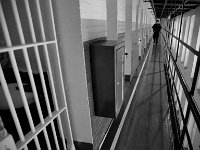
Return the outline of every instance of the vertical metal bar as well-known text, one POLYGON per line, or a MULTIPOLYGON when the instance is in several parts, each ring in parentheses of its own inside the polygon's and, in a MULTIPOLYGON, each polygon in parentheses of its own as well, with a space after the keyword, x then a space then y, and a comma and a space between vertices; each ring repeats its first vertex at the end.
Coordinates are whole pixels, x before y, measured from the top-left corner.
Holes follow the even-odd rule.
POLYGON ((38 51, 38 47, 36 46, 34 46, 35 53, 38 67, 41 80, 43 90, 45 98, 45 101, 46 103, 49 116, 52 117, 52 114, 49 101, 49 97, 48 97, 46 85, 43 73, 43 70, 41 64, 40 56, 38 51))
MULTIPOLYGON (((38 112, 40 120, 42 123, 43 125, 44 123, 44 121, 43 116, 39 102, 38 96, 35 83, 34 80, 31 67, 28 54, 26 48, 23 48, 23 53, 25 61, 27 67, 28 73, 30 79, 31 85, 33 92, 36 104, 36 105, 38 112)), ((14 0, 12 0, 12 5, 15 17, 16 25, 17 23, 17 28, 19 35, 21 44, 25 44, 25 41, 23 32, 20 20, 19 15, 17 8, 16 1, 14 0)))
POLYGON ((19 85, 19 90, 22 97, 22 100, 25 110, 28 120, 32 132, 35 132, 35 128, 34 126, 32 117, 30 111, 27 101, 25 93, 22 82, 19 72, 19 71, 13 51, 10 51, 9 54, 10 58, 13 68, 14 73, 17 81, 18 87, 19 85))
MULTIPOLYGON (((7 100, 8 105, 13 119, 18 133, 19 137, 22 142, 25 141, 25 137, 24 137, 23 133, 18 117, 13 103, 12 98, 10 94, 8 86, 6 82, 4 74, 0 63, 0 79, 3 90, 4 93, 7 100)), ((1 3, 0 4, 0 11, 1 11, 2 10, 1 3)), ((2 13, 0 12, 0 14, 1 15, 2 13)))
MULTIPOLYGON (((27 67, 27 71, 28 69, 29 76, 31 83, 31 84, 33 91, 34 96, 36 104, 36 105, 38 112, 41 123, 44 124, 44 120, 40 105, 37 92, 33 76, 30 63, 29 61, 29 57, 27 51, 28 50, 23 50, 25 60, 27 67)), ((28 3, 30 3, 26 0, 24 0, 26 10, 28 18, 29 25, 31 33, 33 32, 34 28, 33 27, 32 16, 31 18, 30 8, 28 3)), ((35 42, 36 42, 36 40, 35 35, 34 37, 32 33, 31 35, 32 35, 32 39, 35 39, 35 40, 32 41, 35 42)), ((22 42, 23 43, 25 43, 24 39, 22 42)))
POLYGON ((59 150, 60 150, 58 142, 58 139, 56 133, 54 124, 53 119, 50 124, 51 124, 51 127, 53 132, 54 140, 56 145, 56 149, 59 150))
MULTIPOLYGON (((43 73, 43 70, 41 64, 40 56, 38 51, 38 47, 36 46, 34 46, 34 50, 36 58, 37 64, 39 71, 39 73, 41 81, 44 94, 45 98, 45 100, 47 107, 48 113, 51 118, 52 114, 51 110, 48 96, 47 92, 46 85, 43 73)), ((25 6, 28 17, 28 20, 31 33, 31 37, 34 43, 35 41, 36 43, 36 38, 34 29, 33 24, 33 23, 30 10, 29 4, 27 0, 23 1, 25 2, 25 6)), ((39 107, 39 103, 35 103, 38 104, 39 107)))
MULTIPOLYGON (((44 122, 44 121, 41 109, 39 102, 37 93, 36 88, 33 77, 31 67, 29 60, 28 54, 26 49, 24 48, 23 47, 23 52, 25 60, 26 65, 28 70, 29 78, 30 76, 31 86, 32 86, 35 98, 36 106, 39 112, 39 117, 43 124, 44 122)), ((17 7, 16 1, 14 0, 11 1, 11 2, 14 13, 15 19, 17 26, 18 34, 19 32, 20 42, 23 44, 25 44, 25 41, 23 32, 21 24, 17 7)), ((19 77, 19 79, 18 80, 18 76, 20 77, 18 71, 18 70, 15 59, 14 54, 15 53, 9 52, 9 54, 11 58, 11 62, 14 67, 14 69, 13 67, 17 79, 18 85, 20 82, 19 89, 21 86, 22 92, 21 94, 24 95, 21 97, 25 96, 24 89, 22 88, 22 84, 19 77), (12 62, 13 61, 15 62, 12 62)), ((27 103, 25 103, 25 109, 27 114, 28 120, 29 118, 29 123, 31 127, 32 132, 35 132, 35 128, 34 126, 32 117, 27 103)), ((39 150, 41 149, 39 144, 37 136, 33 138, 35 139, 34 140, 37 148, 39 150)))
POLYGON ((59 114, 58 119, 58 123, 60 127, 61 132, 60 130, 61 133, 62 141, 64 148, 64 150, 66 150, 66 142, 65 141, 63 129, 60 116, 59 114))
MULTIPOLYGON (((7 52, 9 53, 10 59, 13 67, 14 73, 17 81, 18 87, 19 85, 19 90, 22 97, 22 101, 24 105, 25 111, 27 115, 28 121, 32 131, 35 132, 34 124, 33 123, 32 118, 28 105, 25 93, 23 87, 23 86, 19 72, 19 70, 15 59, 14 52, 12 51, 7 52)), ((7 46, 13 47, 12 46, 12 45, 10 37, 7 26, 6 21, 2 10, 1 18, 3 22, 2 23, 2 27, 3 31, 7 46)), ((12 2, 12 7, 15 9, 13 10, 17 9, 13 7, 15 7, 13 3, 13 1, 10 2, 12 2)))
POLYGON ((33 90, 34 98, 36 105, 39 117, 42 124, 44 124, 44 120, 43 115, 42 113, 40 104, 37 92, 36 87, 34 80, 32 71, 30 63, 28 54, 26 49, 23 49, 24 58, 26 63, 29 76, 32 89, 33 90))
MULTIPOLYGON (((14 71, 19 87, 22 98, 29 123, 31 127, 32 132, 35 132, 35 129, 32 118, 28 105, 25 94, 21 80, 21 78, 19 74, 18 69, 15 58, 14 53, 15 52, 11 51, 9 53, 11 60, 11 62, 13 66, 14 71)), ((14 13, 16 24, 17 22, 17 27, 21 43, 24 44, 25 44, 25 40, 23 35, 23 31, 21 26, 21 22, 20 21, 18 12, 16 2, 17 1, 13 0, 11 2, 14 13)), ((32 72, 26 49, 23 49, 23 53, 25 57, 25 61, 28 68, 29 74, 30 79, 32 83, 34 83, 33 76, 32 77, 32 72)), ((7 43, 8 46, 12 46, 12 44, 9 35, 7 27, 8 26, 4 27, 4 33, 7 40, 6 39, 7 43)), ((36 144, 37 148, 38 149, 40 150, 41 149, 39 145, 38 138, 36 137, 35 136, 34 140, 36 144)), ((37 92, 34 93, 35 99, 38 99, 37 92)), ((39 113, 40 118, 43 122, 43 118, 42 113, 41 114, 39 113)), ((35 85, 32 84, 32 86, 34 92, 35 85)), ((25 149, 28 149, 27 145, 25 145, 25 149)), ((36 104, 38 107, 37 103, 36 101, 36 104)), ((4 20, 5 22, 5 17, 4 20)), ((41 111, 41 107, 40 110, 41 111)))
POLYGON ((38 138, 34 138, 34 141, 36 145, 37 150, 41 150, 40 144, 39 143, 38 138))
MULTIPOLYGON (((59 110, 57 101, 55 89, 54 82, 52 74, 52 71, 50 63, 49 56, 47 49, 47 45, 44 45, 45 58, 46 60, 48 70, 48 74, 50 78, 50 82, 52 89, 51 87, 53 94, 52 92, 53 96, 53 100, 55 107, 56 111, 58 111, 59 110)), ((46 40, 44 29, 42 17, 40 6, 39 0, 36 0, 36 5, 38 13, 40 27, 41 31, 42 39, 43 41, 47 41, 46 40)))
MULTIPOLYGON (((30 127, 32 132, 35 132, 35 129, 32 117, 30 111, 27 101, 23 87, 20 75, 18 71, 19 70, 18 68, 14 54, 14 52, 12 51, 10 51, 9 54, 13 68, 16 79, 19 86, 20 94, 21 92, 22 99, 24 106, 25 110, 28 120, 30 127)), ((34 141, 36 142, 38 140, 37 137, 34 137, 34 141)), ((37 142, 36 144, 38 145, 37 142)))
POLYGON ((47 146, 48 150, 51 150, 51 146, 50 143, 46 129, 46 126, 43 130, 44 135, 47 146))

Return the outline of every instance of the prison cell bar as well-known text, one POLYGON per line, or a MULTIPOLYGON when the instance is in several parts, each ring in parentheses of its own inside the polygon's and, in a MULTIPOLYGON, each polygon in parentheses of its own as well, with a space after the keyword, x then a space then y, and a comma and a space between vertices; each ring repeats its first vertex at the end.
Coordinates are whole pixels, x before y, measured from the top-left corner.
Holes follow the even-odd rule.
MULTIPOLYGON (((20 46, 23 48, 27 46, 28 47, 27 45, 20 46)), ((28 56, 27 53, 25 52, 25 54, 23 55, 28 56)), ((26 61, 26 64, 30 63, 29 61, 26 61)), ((30 76, 30 73, 32 70, 29 70, 29 76, 30 76)), ((32 130, 35 129, 33 128, 34 126, 32 126, 32 130)), ((34 45, 34 47, 36 47, 35 44, 31 44, 34 45)), ((40 116, 40 119, 42 120, 41 118, 43 117, 40 116)), ((23 44, 26 44, 22 42, 23 44)), ((16 48, 13 48, 13 50, 16 48)), ((14 56, 14 53, 13 53, 13 56, 14 56)), ((15 9, 16 7, 14 6, 15 9)), ((17 17, 15 17, 16 19, 17 17)), ((20 37, 22 37, 21 35, 20 37)), ((55 42, 53 41, 53 43, 55 42)), ((43 45, 42 43, 41 45, 43 45)), ((33 81, 32 83, 34 83, 33 81)), ((39 107, 39 105, 37 107, 39 107)), ((41 121, 43 123, 43 121, 41 121)), ((46 42, 43 42, 46 43, 46 42)), ((30 45, 29 46, 31 47, 30 45)), ((44 136, 47 137, 47 136, 44 136)), ((41 70, 40 71, 41 72, 41 70)), ((58 107, 56 109, 58 108, 58 107)), ((50 116, 52 116, 50 115, 50 116)), ((14 1, 15 2, 15 1, 14 1)), ((13 4, 12 5, 13 5, 13 4)), ((16 4, 15 4, 16 5, 16 4)), ((20 21, 20 20, 19 20, 20 21)), ((36 55, 37 56, 37 55, 36 55)), ((38 55, 39 56, 39 55, 38 55)), ((27 57, 28 58, 28 57, 27 57)), ((38 57, 39 58, 39 57, 38 57)), ((40 63, 41 64, 41 63, 40 63)), ((28 66, 28 65, 27 65, 28 66)), ((40 67, 39 68, 40 68, 40 67)), ((33 84, 32 84, 33 85, 33 84)), ((55 94, 55 93, 54 93, 55 94)), ((47 104, 48 105, 48 104, 47 104)), ((50 112, 50 111, 49 111, 50 112)), ((44 130, 45 131, 45 130, 44 130)), ((37 143, 36 144, 37 144, 37 143)))
MULTIPOLYGON (((50 78, 51 88, 53 92, 53 95, 54 105, 57 112, 59 110, 56 97, 54 84, 53 80, 51 67, 50 64, 49 57, 47 49, 47 45, 46 44, 44 45, 43 46, 45 50, 45 56, 47 64, 48 70, 48 71, 50 78)), ((24 3, 25 1, 26 10, 29 17, 29 25, 31 29, 31 34, 33 42, 36 42, 35 32, 33 26, 30 10, 29 6, 28 1, 25 0, 24 3)), ((44 41, 46 41, 45 34, 44 30, 42 17, 41 12, 39 1, 36 1, 37 10, 38 14, 39 21, 41 32, 43 42, 44 41)), ((60 130, 62 130, 61 132, 62 140, 64 137, 62 132, 64 131, 60 128, 62 128, 59 123, 60 130)), ((58 150, 57 137, 55 140, 57 148, 58 150)), ((66 147, 65 140, 63 140, 64 148, 66 147)), ((47 137, 45 136, 45 138, 49 138, 47 137)), ((54 134, 56 133, 54 132, 53 132, 54 134)), ((54 128, 53 130, 55 130, 54 128)))
MULTIPOLYGON (((56 111, 58 111, 59 110, 56 96, 54 84, 52 73, 51 67, 50 64, 49 55, 47 49, 47 45, 43 45, 45 54, 46 61, 48 69, 48 73, 50 74, 48 74, 50 78, 50 82, 52 89, 51 87, 53 94, 53 99, 56 111)), ((46 41, 46 39, 44 29, 42 16, 39 2, 40 1, 36 0, 36 4, 38 15, 39 21, 41 32, 42 40, 45 41, 46 41)))
MULTIPOLYGON (((28 72, 31 84, 31 85, 33 92, 36 104, 36 105, 38 112, 41 123, 44 124, 44 120, 40 105, 36 88, 32 72, 30 63, 29 58, 27 51, 28 50, 24 48, 22 49, 24 57, 28 72)), ((19 17, 18 11, 17 8, 16 1, 11 1, 13 2, 13 6, 15 17, 15 18, 17 25, 19 35, 21 43, 21 44, 25 45, 25 41, 21 24, 19 17)), ((30 7, 29 9, 28 1, 25 0, 25 6, 28 16, 29 22, 29 26, 32 31, 33 28, 33 24, 30 12, 30 7)), ((37 149, 41 150, 37 136, 34 139, 37 149)), ((50 147, 49 142, 48 136, 46 136, 46 127, 43 132, 44 132, 46 142, 48 146, 49 147, 50 147)), ((36 41, 35 39, 34 44, 36 41)))
MULTIPOLYGON (((5 79, 1 65, 0 66, 0 77, 1 83, 3 87, 3 90, 5 94, 9 108, 13 119, 18 133, 19 137, 21 141, 25 141, 25 138, 23 134, 19 120, 17 116, 16 111, 14 105, 12 101, 12 98, 9 91, 8 86, 5 79)), ((0 1, 0 19, 1 25, 3 30, 8 31, 7 29, 7 25, 5 19, 2 6, 0 1)), ((9 39, 6 35, 5 39, 8 41, 9 41, 9 39)), ((28 150, 27 146, 25 146, 25 150, 28 150)))

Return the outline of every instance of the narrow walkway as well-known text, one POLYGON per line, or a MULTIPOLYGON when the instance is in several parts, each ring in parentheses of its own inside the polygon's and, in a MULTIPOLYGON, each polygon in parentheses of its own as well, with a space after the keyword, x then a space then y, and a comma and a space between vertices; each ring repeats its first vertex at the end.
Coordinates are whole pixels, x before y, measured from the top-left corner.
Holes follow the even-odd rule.
POLYGON ((169 124, 170 122, 169 117, 169 113, 167 95, 167 87, 166 87, 164 71, 162 54, 160 49, 160 45, 154 45, 152 52, 151 51, 149 57, 147 60, 146 66, 144 69, 136 91, 131 105, 124 124, 115 148, 115 150, 173 150, 173 144, 170 139, 170 128, 169 124))

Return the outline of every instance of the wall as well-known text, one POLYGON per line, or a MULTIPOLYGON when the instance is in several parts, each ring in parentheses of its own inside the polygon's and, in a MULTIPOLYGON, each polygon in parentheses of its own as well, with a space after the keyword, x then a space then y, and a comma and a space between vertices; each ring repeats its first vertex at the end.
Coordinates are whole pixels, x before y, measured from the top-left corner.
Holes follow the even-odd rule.
MULTIPOLYGON (((149 2, 144 2, 140 0, 133 0, 132 5, 132 43, 131 60, 131 78, 133 77, 140 62, 139 59, 139 39, 140 37, 142 40, 141 35, 141 27, 140 23, 141 19, 142 16, 142 11, 144 12, 143 14, 146 14, 148 21, 144 20, 143 21, 143 27, 147 28, 152 27, 148 25, 150 24, 150 20, 154 20, 153 16, 150 14, 150 10, 149 9, 147 9, 151 7, 149 2), (145 23, 147 23, 145 27, 145 23)), ((141 46, 143 47, 144 45, 142 44, 141 46)), ((148 33, 150 30, 148 29, 148 33)))
POLYGON ((137 1, 139 0, 132 0, 132 30, 134 31, 136 28, 136 22, 137 8, 137 3, 138 5, 137 1))
POLYGON ((107 26, 106 19, 106 12, 107 14, 106 5, 106 0, 100 0, 102 1, 96 0, 80 0, 80 7, 81 23, 82 39, 84 41, 82 42, 87 41, 101 37, 105 37, 107 34, 107 29, 106 24, 107 26))
POLYGON ((125 6, 126 0, 117 0, 117 33, 124 33, 125 31, 125 6))
POLYGON ((67 91, 66 91, 72 128, 73 137, 75 141, 89 143, 93 144, 92 129, 88 96, 87 84, 85 66, 85 61, 83 47, 82 43, 81 26, 79 0, 68 1, 64 0, 57 0, 53 2, 55 20, 57 36, 58 40, 61 59, 61 63, 63 72, 63 76, 65 84, 67 91))

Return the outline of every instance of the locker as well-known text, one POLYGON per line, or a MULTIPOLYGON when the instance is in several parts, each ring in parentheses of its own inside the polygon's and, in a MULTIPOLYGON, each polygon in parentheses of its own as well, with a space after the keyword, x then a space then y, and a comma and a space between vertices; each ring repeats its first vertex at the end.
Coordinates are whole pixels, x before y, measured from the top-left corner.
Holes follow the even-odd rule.
POLYGON ((103 40, 105 41, 100 41, 90 44, 90 55, 91 65, 92 83, 93 89, 94 109, 95 115, 103 117, 113 118, 117 118, 117 116, 119 112, 123 102, 124 77, 124 57, 125 51, 124 42, 120 42, 108 40, 103 40))

